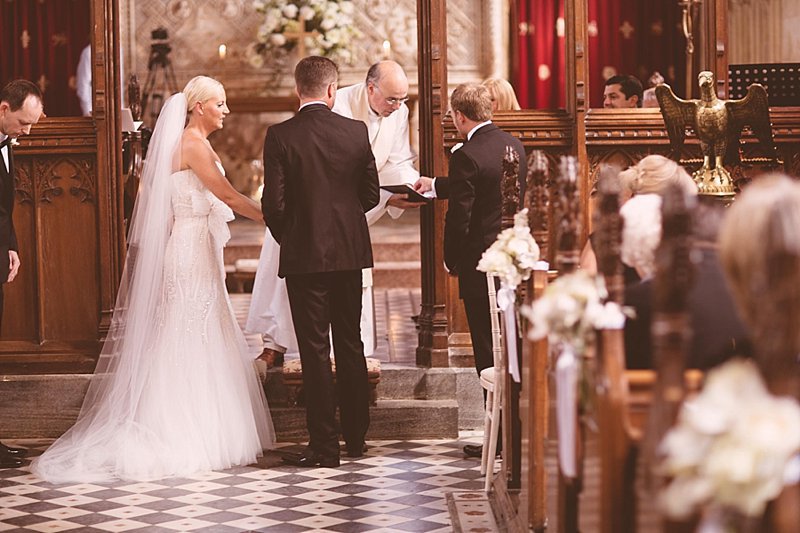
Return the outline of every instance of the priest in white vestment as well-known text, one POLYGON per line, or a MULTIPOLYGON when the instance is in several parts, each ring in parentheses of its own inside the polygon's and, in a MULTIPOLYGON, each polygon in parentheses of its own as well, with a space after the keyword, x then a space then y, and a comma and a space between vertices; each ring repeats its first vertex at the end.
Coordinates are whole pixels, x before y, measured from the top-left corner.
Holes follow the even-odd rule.
MULTIPOLYGON (((370 67, 365 82, 338 90, 333 111, 366 124, 379 175, 380 185, 414 184, 420 177, 415 167, 416 155, 410 146, 409 127, 409 111, 405 103, 408 99, 408 80, 400 65, 392 61, 383 61, 370 67)), ((284 280, 278 277, 279 247, 267 228, 257 271, 246 329, 250 333, 259 333, 263 335, 265 351, 284 353, 298 353, 284 280)), ((376 344, 375 318, 372 285, 372 269, 364 269, 362 278, 363 282, 361 333, 365 356, 373 355, 376 344)), ((368 225, 372 224, 387 212, 395 219, 407 208, 417 208, 424 204, 408 202, 405 196, 381 190, 380 203, 366 214, 368 225)))

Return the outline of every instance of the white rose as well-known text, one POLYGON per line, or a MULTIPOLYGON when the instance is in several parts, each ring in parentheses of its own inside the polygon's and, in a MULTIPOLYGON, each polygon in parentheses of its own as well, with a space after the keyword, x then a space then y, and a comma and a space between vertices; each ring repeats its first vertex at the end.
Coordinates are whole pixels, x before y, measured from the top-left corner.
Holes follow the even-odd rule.
POLYGON ((264 9, 265 8, 265 4, 264 0, 254 0, 253 3, 253 8, 258 11, 260 11, 264 9))
POLYGON ((307 5, 304 6, 299 9, 300 18, 304 20, 312 20, 315 16, 315 12, 313 8, 307 5))
POLYGON ((335 27, 335 23, 333 19, 329 18, 325 18, 321 23, 320 25, 321 29, 327 32, 335 27))
POLYGON ((296 19, 299 9, 296 4, 287 4, 282 10, 284 16, 290 19, 296 19))
POLYGON ((278 33, 273 33, 269 39, 271 44, 279 47, 285 45, 287 41, 285 35, 278 33))
POLYGON ((344 13, 348 15, 352 15, 353 14, 355 10, 354 5, 351 1, 342 1, 339 5, 340 10, 344 13))

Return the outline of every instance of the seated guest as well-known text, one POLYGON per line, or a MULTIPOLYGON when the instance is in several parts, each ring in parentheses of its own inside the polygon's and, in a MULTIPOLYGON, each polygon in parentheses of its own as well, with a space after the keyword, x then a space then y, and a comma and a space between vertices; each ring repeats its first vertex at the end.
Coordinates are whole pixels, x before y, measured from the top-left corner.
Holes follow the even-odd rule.
POLYGON ((790 394, 800 397, 800 281, 800 185, 781 173, 757 178, 740 195, 729 209, 719 236, 720 253, 724 270, 739 309, 752 334, 756 361, 775 394, 790 394))
POLYGON ((655 71, 648 80, 648 88, 644 90, 642 107, 647 108, 659 108, 659 104, 655 92, 655 87, 665 81, 662 75, 657 71, 655 71))
MULTIPOLYGON (((781 173, 758 178, 745 189, 729 209, 720 232, 720 255, 725 274, 730 284, 736 303, 751 331, 756 361, 771 392, 776 395, 800 397, 800 292, 800 184, 781 173)), ((782 493, 770 505, 766 519, 760 530, 779 533, 796 532, 800 519, 800 477, 795 467, 793 474, 788 468, 782 493)), ((800 461, 800 457, 795 456, 795 465, 800 461)))
POLYGON ((635 108, 642 107, 643 95, 643 88, 639 79, 633 76, 627 75, 618 75, 607 79, 605 83, 604 94, 603 107, 616 109, 621 108, 635 108))
MULTIPOLYGON (((716 239, 725 209, 717 204, 700 201, 693 210, 693 228, 692 259, 695 267, 687 302, 692 333, 687 362, 689 368, 709 369, 736 355, 749 355, 751 351, 746 328, 736 311, 731 294, 724 279, 717 252, 716 239)), ((653 276, 655 272, 654 255, 660 240, 661 230, 660 197, 652 194, 636 196, 622 207, 621 212, 624 219, 622 254, 623 261, 634 266, 642 278, 642 282, 626 285, 625 303, 635 309, 636 317, 626 320, 625 333, 626 360, 628 368, 653 368, 651 335, 653 276)))
MULTIPOLYGON (((645 157, 636 164, 621 172, 619 178, 622 191, 620 195, 620 204, 623 204, 634 195, 655 193, 659 195, 665 187, 673 182, 677 184, 688 194, 697 195, 697 187, 693 180, 683 167, 676 162, 664 156, 653 154, 645 157)), ((580 261, 581 268, 592 274, 597 272, 596 258, 594 253, 590 234, 590 239, 582 251, 580 261)), ((628 267, 625 273, 626 284, 639 279, 634 270, 628 267)))
POLYGON ((488 78, 481 83, 489 90, 492 101, 492 112, 503 111, 520 110, 521 108, 512 85, 507 80, 500 78, 488 78))

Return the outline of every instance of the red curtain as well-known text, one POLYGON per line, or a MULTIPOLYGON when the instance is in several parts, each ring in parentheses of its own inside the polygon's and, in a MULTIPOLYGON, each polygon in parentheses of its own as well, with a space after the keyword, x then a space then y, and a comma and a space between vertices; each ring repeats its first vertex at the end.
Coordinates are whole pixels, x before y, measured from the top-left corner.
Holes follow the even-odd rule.
POLYGON ((522 108, 539 109, 556 109, 565 107, 565 46, 563 16, 563 0, 516 0, 518 64, 516 79, 512 80, 522 108))
MULTIPOLYGON (((685 40, 680 28, 681 12, 675 0, 588 0, 589 38, 588 46, 590 98, 590 107, 602 107, 604 83, 608 77, 618 74, 631 74, 637 76, 646 88, 648 79, 654 71, 658 71, 678 94, 682 94, 685 80, 685 40)), ((517 51, 516 77, 512 81, 522 108, 552 109, 565 107, 565 44, 563 26, 563 0, 515 0, 517 51)))
POLYGON ((0 1, 0 84, 4 84, 13 79, 24 78, 37 83, 44 94, 45 113, 50 116, 80 116, 81 112, 75 89, 75 74, 82 49, 88 44, 91 27, 90 18, 90 0, 14 0, 14 2, 0 1))
POLYGON ((639 78, 644 88, 648 88, 648 80, 655 70, 659 72, 678 94, 682 94, 685 80, 685 39, 680 28, 681 12, 677 2, 664 0, 644 2, 637 0, 588 0, 589 37, 590 93, 590 107, 602 107, 605 80, 615 74, 630 74, 639 78))

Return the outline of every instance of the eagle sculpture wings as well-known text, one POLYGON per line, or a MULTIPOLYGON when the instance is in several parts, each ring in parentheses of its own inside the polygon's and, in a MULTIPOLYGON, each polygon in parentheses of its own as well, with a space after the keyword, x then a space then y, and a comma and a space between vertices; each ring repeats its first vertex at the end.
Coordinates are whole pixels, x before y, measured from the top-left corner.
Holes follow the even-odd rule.
POLYGON ((656 87, 656 95, 669 136, 673 153, 677 156, 682 148, 687 127, 692 128, 700 141, 703 158, 703 166, 693 174, 701 193, 712 194, 733 194, 733 185, 730 175, 723 165, 723 158, 727 155, 726 159, 729 164, 739 163, 738 143, 743 127, 748 125, 772 158, 776 158, 777 152, 773 141, 766 90, 759 84, 751 84, 745 97, 738 100, 721 100, 716 96, 714 75, 710 72, 704 71, 698 75, 701 99, 686 100, 676 97, 668 84, 661 84, 656 87))

